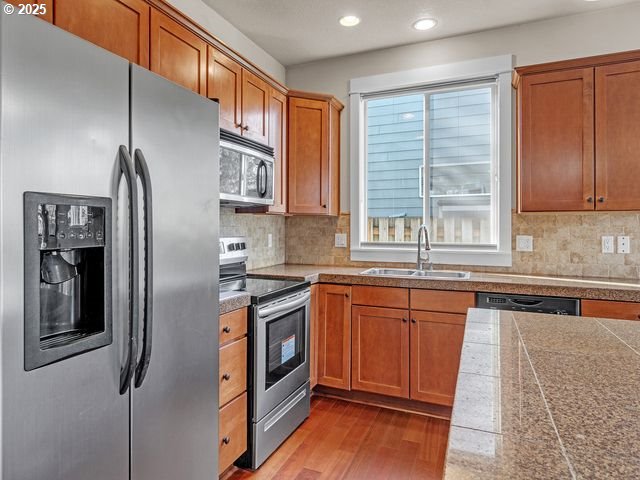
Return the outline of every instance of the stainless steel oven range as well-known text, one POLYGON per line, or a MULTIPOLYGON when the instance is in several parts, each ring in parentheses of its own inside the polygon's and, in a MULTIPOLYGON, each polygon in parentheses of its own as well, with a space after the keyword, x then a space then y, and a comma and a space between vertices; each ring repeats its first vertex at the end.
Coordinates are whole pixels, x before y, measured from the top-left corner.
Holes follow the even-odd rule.
POLYGON ((251 298, 249 335, 248 384, 249 395, 248 416, 248 450, 239 461, 239 465, 257 469, 310 414, 309 361, 310 295, 309 282, 246 277, 246 266, 248 242, 244 237, 221 238, 220 253, 220 281, 221 299, 242 291, 250 292, 251 298))

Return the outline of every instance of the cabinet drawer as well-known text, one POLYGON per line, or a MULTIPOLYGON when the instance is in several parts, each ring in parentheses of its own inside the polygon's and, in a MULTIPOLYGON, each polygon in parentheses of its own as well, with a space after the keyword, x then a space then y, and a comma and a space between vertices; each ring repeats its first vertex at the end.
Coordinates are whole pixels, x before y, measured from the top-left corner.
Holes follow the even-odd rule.
POLYGON ((618 319, 633 320, 640 320, 640 303, 612 301, 588 300, 581 300, 581 315, 587 317, 594 317, 618 319))
POLYGON ((405 309, 409 307, 409 290, 404 288, 381 287, 359 286, 352 286, 352 304, 405 309))
POLYGON ((224 344, 244 336, 247 334, 247 307, 221 315, 220 317, 219 328, 219 341, 220 345, 224 344))
POLYGON ((219 418, 219 475, 223 472, 247 450, 247 394, 244 393, 224 407, 220 409, 219 418))
POLYGON ((246 390, 247 348, 247 339, 244 338, 220 348, 219 379, 219 402, 221 406, 242 393, 246 390))
POLYGON ((455 292, 436 290, 427 290, 411 289, 411 309, 450 313, 466 314, 468 308, 473 308, 475 305, 475 293, 471 292, 455 292))

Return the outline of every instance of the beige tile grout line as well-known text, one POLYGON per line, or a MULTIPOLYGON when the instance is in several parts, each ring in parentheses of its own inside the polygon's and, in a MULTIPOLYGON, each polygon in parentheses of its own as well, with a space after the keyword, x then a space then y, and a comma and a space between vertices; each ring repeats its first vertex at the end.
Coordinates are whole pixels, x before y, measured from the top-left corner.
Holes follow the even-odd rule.
POLYGON ((525 353, 534 375, 535 380, 544 402, 546 410, 560 445, 561 451, 566 461, 573 479, 577 479, 577 475, 571 462, 569 459, 568 454, 561 438, 554 419, 550 410, 549 405, 543 390, 540 384, 538 376, 532 362, 526 345, 522 336, 517 322, 512 312, 511 315, 517 331, 519 338, 522 344, 525 353))
POLYGON ((635 354, 640 355, 640 351, 639 353, 635 348, 630 345, 624 340, 614 332, 607 327, 607 326, 602 323, 601 323, 599 319, 595 318, 595 321, 624 344, 625 345, 632 350, 635 354))

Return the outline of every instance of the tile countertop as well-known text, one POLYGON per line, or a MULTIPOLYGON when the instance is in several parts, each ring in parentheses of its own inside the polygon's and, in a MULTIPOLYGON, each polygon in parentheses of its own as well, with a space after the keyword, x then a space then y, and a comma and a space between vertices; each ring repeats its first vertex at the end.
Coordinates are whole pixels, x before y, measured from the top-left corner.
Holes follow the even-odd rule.
POLYGON ((583 478, 640 478, 640 322, 537 314, 488 310, 470 309, 468 314, 450 430, 444 479, 583 478))
POLYGON ((469 279, 461 280, 443 280, 416 278, 388 277, 359 275, 369 267, 345 267, 283 264, 249 271, 250 275, 275 278, 307 280, 313 283, 330 283, 432 289, 459 291, 475 291, 554 296, 593 299, 640 302, 640 282, 632 280, 614 280, 591 278, 549 277, 503 274, 478 273, 472 272, 469 279))

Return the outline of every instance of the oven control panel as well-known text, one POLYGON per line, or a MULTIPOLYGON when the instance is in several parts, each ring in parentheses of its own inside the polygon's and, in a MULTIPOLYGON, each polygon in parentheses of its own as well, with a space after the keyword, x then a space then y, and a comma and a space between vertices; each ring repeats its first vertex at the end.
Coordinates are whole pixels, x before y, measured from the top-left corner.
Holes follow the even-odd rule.
POLYGON ((224 265, 225 264, 245 262, 248 257, 248 243, 246 237, 221 237, 220 239, 219 252, 220 264, 224 265))

